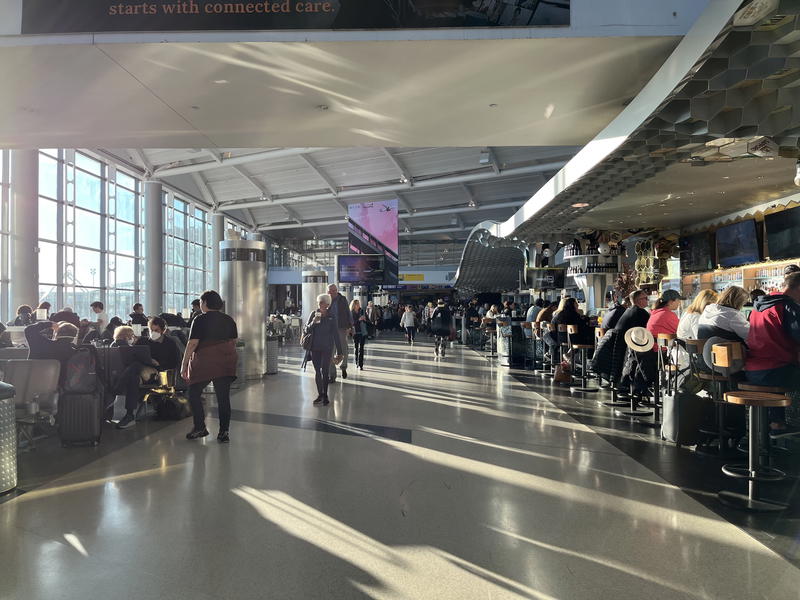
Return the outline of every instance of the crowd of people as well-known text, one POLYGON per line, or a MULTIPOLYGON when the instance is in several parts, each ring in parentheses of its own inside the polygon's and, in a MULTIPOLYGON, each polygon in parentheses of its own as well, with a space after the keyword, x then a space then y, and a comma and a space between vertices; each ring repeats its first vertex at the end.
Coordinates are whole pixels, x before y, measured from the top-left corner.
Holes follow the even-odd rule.
MULTIPOLYGON (((193 428, 186 437, 196 439, 207 435, 201 394, 208 384, 213 382, 219 408, 220 428, 217 439, 223 443, 229 441, 230 405, 229 397, 230 385, 235 380, 237 359, 235 347, 238 333, 234 320, 221 312, 223 302, 217 291, 207 291, 194 301, 188 321, 179 315, 167 313, 147 317, 141 303, 134 304, 126 321, 117 316, 109 318, 101 301, 91 303, 92 318, 82 318, 69 306, 51 314, 52 305, 44 301, 34 310, 29 304, 18 307, 15 318, 8 322, 8 327, 23 327, 30 359, 54 359, 61 364, 59 384, 62 389, 68 374, 67 365, 82 345, 106 346, 113 348, 145 347, 150 351, 143 355, 132 352, 122 352, 122 368, 111 380, 111 373, 103 373, 103 365, 95 365, 98 374, 105 379, 104 383, 111 398, 124 397, 124 416, 116 422, 116 429, 128 429, 136 424, 136 414, 145 393, 144 386, 158 382, 159 372, 174 371, 176 379, 186 386, 194 420, 193 428)), ((4 331, 5 346, 11 345, 10 338, 4 331)), ((114 409, 110 405, 104 412, 109 415, 114 409)))
MULTIPOLYGON (((650 339, 657 340, 659 334, 675 335, 681 348, 687 340, 733 341, 742 343, 746 353, 742 372, 736 376, 751 384, 782 388, 795 392, 800 391, 800 267, 792 265, 785 269, 783 290, 768 295, 759 289, 748 292, 741 287, 733 285, 718 293, 709 289, 700 291, 680 317, 675 312, 686 299, 677 290, 665 290, 648 312, 648 294, 642 290, 633 291, 625 301, 606 313, 602 326, 608 331, 597 347, 593 362, 595 371, 612 379, 621 393, 642 396, 648 394, 656 375, 659 348, 655 345, 643 351, 627 351, 624 360, 620 360, 625 335, 631 336, 643 328, 651 334, 650 339), (744 307, 752 307, 748 315, 744 307)), ((785 408, 771 408, 768 412, 770 436, 774 438, 796 434, 797 430, 786 423, 785 408)), ((682 351, 670 357, 681 367, 686 367, 689 355, 682 351)), ((689 365, 702 370, 710 370, 712 366, 701 356, 689 365)), ((558 312, 552 320, 558 320, 558 312)))

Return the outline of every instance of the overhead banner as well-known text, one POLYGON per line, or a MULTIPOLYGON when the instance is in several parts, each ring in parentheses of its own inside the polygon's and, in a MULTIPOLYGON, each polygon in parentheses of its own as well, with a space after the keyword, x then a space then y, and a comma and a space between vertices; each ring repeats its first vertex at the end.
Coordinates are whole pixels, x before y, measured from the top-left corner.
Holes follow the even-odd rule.
POLYGON ((399 262, 398 199, 394 199, 386 201, 348 205, 348 233, 349 249, 352 254, 380 254, 385 256, 384 270, 385 275, 384 284, 398 284, 399 262))
POLYGON ((570 22, 570 0, 539 0, 523 4, 517 2, 496 0, 286 0, 242 2, 225 2, 210 0, 23 0, 22 34, 131 31, 284 30, 410 29, 431 28, 568 26, 570 22))

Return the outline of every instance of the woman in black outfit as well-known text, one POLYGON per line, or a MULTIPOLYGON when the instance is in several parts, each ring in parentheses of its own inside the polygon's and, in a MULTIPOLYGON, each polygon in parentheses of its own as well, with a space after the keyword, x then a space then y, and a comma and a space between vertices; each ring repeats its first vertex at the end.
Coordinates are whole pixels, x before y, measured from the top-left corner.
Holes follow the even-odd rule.
POLYGON ((367 318, 365 312, 361 307, 359 300, 355 299, 350 303, 350 308, 352 316, 352 321, 354 325, 353 336, 355 351, 355 360, 357 368, 363 370, 364 352, 364 346, 368 333, 368 329, 367 318))
POLYGON ((185 437, 191 440, 207 436, 209 432, 206 427, 202 398, 203 390, 212 380, 218 405, 220 427, 217 439, 220 443, 228 443, 231 412, 230 399, 230 386, 236 378, 237 363, 236 344, 238 333, 236 322, 229 316, 221 311, 224 302, 216 291, 206 291, 201 296, 201 315, 197 316, 193 321, 181 368, 181 375, 189 384, 189 400, 192 410, 194 422, 193 429, 185 437))
POLYGON ((343 356, 343 350, 339 336, 336 322, 329 312, 332 297, 328 294, 322 294, 317 297, 318 309, 309 316, 306 324, 307 330, 312 334, 312 340, 310 352, 315 374, 315 379, 318 395, 313 404, 329 405, 328 393, 329 371, 332 360, 337 360, 343 356), (332 354, 335 346, 337 353, 335 359, 332 354))
MULTIPOLYGON (((557 311, 550 322, 556 325, 573 325, 578 327, 578 334, 569 336, 569 341, 573 344, 588 344, 592 342, 593 333, 587 318, 579 312, 577 300, 571 297, 564 297, 557 311)), ((563 334, 559 333, 559 343, 567 343, 567 334, 563 334)))

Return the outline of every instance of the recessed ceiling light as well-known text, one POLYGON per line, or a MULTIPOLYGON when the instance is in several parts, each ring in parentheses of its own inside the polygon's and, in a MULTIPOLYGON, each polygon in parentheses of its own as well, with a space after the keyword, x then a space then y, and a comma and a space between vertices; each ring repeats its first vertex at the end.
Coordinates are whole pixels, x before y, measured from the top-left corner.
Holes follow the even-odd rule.
POLYGON ((224 79, 220 79, 218 80, 214 80, 213 83, 216 84, 227 84, 228 82, 228 80, 224 79))
POLYGON ((493 103, 489 104, 490 109, 491 108, 494 108, 498 107, 498 104, 494 103, 493 103))
POLYGON ((727 180, 731 178, 728 176, 723 176, 722 179, 727 180))
POLYGON ((574 208, 584 208, 589 206, 589 203, 579 202, 581 203, 573 203, 571 206, 574 208))
POLYGON ((321 104, 316 106, 317 110, 323 111, 327 111, 329 108, 329 106, 324 104, 321 104))
POLYGON ((193 105, 192 104, 191 109, 195 110, 199 110, 199 106, 193 105))

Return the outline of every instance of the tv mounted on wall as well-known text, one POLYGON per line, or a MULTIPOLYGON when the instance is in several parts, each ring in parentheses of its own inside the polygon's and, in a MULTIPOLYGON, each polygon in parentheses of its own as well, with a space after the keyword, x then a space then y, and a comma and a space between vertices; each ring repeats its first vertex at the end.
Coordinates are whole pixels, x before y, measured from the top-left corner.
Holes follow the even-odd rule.
POLYGON ((681 270, 685 273, 707 271, 713 268, 713 264, 711 248, 710 235, 706 232, 696 234, 679 238, 681 270))
POLYGON ((760 261, 760 255, 755 220, 750 219, 719 228, 716 233, 717 263, 723 267, 733 267, 760 261))
POLYGON ((767 249, 769 258, 773 260, 779 260, 792 259, 800 257, 800 221, 800 209, 796 208, 765 215, 765 225, 767 241, 767 249))

